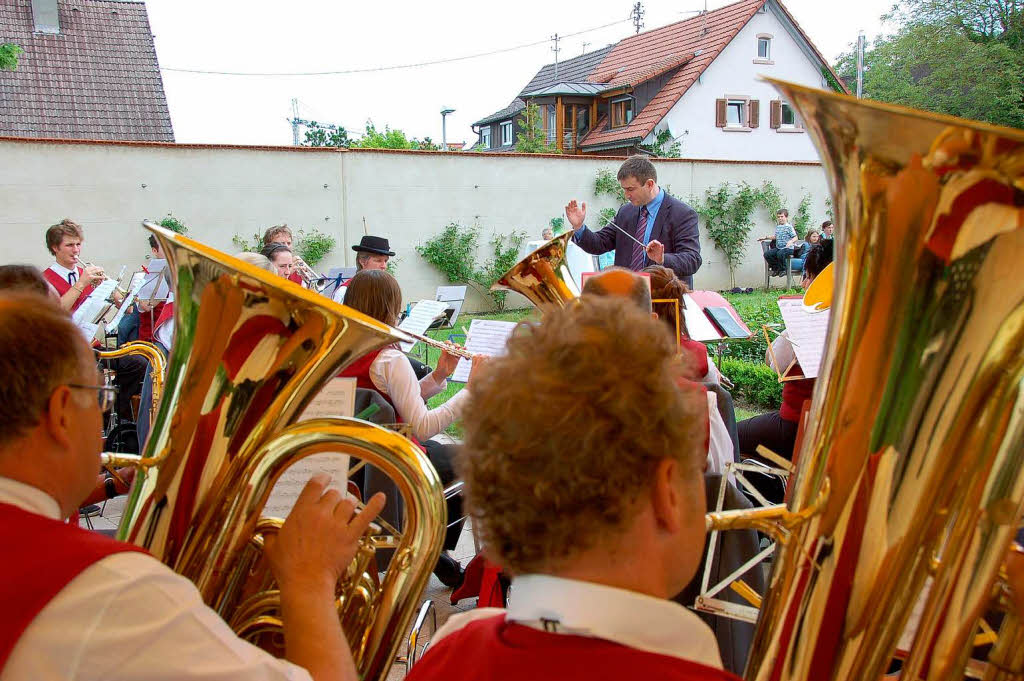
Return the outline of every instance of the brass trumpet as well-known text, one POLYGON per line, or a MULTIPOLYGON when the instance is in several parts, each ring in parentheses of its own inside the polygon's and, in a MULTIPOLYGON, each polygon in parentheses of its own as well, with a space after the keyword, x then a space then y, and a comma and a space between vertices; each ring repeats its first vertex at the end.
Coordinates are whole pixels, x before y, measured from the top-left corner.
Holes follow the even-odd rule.
POLYGON ((326 288, 329 283, 328 279, 319 274, 304 262, 304 260, 296 254, 293 254, 293 265, 309 288, 318 292, 322 292, 326 288))

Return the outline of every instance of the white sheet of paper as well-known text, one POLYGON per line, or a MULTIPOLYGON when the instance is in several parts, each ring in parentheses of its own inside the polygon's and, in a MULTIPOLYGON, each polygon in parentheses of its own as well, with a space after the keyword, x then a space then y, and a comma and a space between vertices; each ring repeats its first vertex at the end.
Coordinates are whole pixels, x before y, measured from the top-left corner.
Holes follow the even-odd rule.
MULTIPOLYGON (((448 302, 432 300, 420 300, 412 309, 409 315, 399 325, 399 329, 413 333, 423 335, 429 327, 438 317, 443 315, 448 306, 448 302)), ((400 344, 401 351, 407 353, 412 349, 416 341, 400 344)))
POLYGON ((702 308, 688 293, 684 297, 686 304, 683 311, 683 315, 690 338, 697 341, 705 341, 720 340, 722 335, 707 317, 702 308))
POLYGON ((439 301, 461 301, 465 299, 467 290, 467 286, 439 286, 436 290, 435 299, 439 301))
MULTIPOLYGON (((473 319, 469 327, 466 345, 466 349, 473 353, 494 356, 499 356, 505 353, 507 342, 517 324, 516 322, 473 319)), ((468 382, 471 366, 470 359, 461 358, 450 380, 457 382, 468 382)))
MULTIPOLYGON (((286 469, 278 479, 264 508, 262 515, 270 517, 286 518, 301 491, 312 476, 320 472, 327 472, 333 477, 330 486, 343 494, 347 494, 347 474, 349 466, 349 455, 330 452, 322 452, 304 458, 286 469)), ((356 385, 356 378, 336 378, 329 381, 301 415, 299 421, 326 417, 353 416, 356 385)))
POLYGON ((145 273, 140 271, 133 274, 129 282, 127 293, 122 302, 115 317, 106 325, 106 332, 110 333, 117 328, 128 307, 134 303, 135 299, 145 280, 145 273))
POLYGON ((169 288, 166 281, 162 275, 163 271, 167 265, 166 259, 151 259, 147 267, 148 271, 146 275, 144 284, 137 295, 140 298, 148 300, 150 299, 160 301, 165 300, 169 292, 169 288))
POLYGON ((830 315, 830 310, 809 314, 805 309, 801 298, 779 298, 778 303, 786 329, 793 346, 795 355, 805 377, 816 378, 820 369, 821 361, 824 352, 830 315))
POLYGON ((99 318, 108 305, 106 299, 112 295, 117 283, 114 279, 106 279, 92 291, 86 300, 72 315, 73 322, 78 326, 91 325, 94 333, 99 318))

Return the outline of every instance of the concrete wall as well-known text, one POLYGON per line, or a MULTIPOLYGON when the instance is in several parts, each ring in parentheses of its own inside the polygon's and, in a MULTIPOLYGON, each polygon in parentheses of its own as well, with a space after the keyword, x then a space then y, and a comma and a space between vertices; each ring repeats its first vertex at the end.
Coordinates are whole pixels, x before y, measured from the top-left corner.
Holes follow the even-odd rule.
MULTIPOLYGON (((436 286, 446 283, 414 250, 450 222, 482 227, 480 257, 487 259, 489 235, 519 230, 536 239, 550 219, 563 214, 565 204, 571 197, 587 202, 591 225, 601 208, 615 206, 612 198, 593 196, 594 177, 599 168, 617 169, 620 159, 465 153, 339 151, 326 149, 231 147, 0 140, 0 263, 25 262, 44 267, 50 263, 42 237, 47 226, 69 216, 86 229, 85 257, 115 273, 122 264, 134 270, 149 252, 140 220, 173 214, 189 226, 191 236, 230 253, 237 250, 230 241, 235 234, 246 236, 276 223, 317 228, 338 238, 338 246, 317 268, 322 271, 338 265, 354 265, 353 245, 363 233, 363 218, 370 233, 388 237, 397 253, 397 275, 408 301, 432 296, 436 286)), ((685 201, 724 181, 759 184, 766 178, 776 183, 794 206, 805 192, 813 194, 813 219, 824 220, 825 177, 817 164, 723 163, 659 160, 660 182, 685 201)), ((737 275, 740 286, 763 286, 763 266, 756 237, 771 232, 772 218, 760 209, 747 256, 737 275)), ((731 285, 724 259, 707 238, 701 238, 704 263, 695 280, 700 288, 719 289, 731 285)), ((467 309, 487 308, 482 297, 474 294, 467 302, 467 309)))
POLYGON ((826 87, 819 68, 802 49, 776 14, 770 10, 756 13, 752 18, 661 121, 655 133, 667 127, 673 136, 680 139, 683 156, 694 158, 741 160, 818 161, 819 157, 808 134, 801 130, 781 131, 770 128, 770 101, 782 98, 774 86, 761 79, 765 76, 818 88, 826 87), (715 99, 743 96, 760 102, 759 127, 747 130, 729 130, 715 127, 715 99), (759 33, 772 36, 771 64, 756 64, 759 33))

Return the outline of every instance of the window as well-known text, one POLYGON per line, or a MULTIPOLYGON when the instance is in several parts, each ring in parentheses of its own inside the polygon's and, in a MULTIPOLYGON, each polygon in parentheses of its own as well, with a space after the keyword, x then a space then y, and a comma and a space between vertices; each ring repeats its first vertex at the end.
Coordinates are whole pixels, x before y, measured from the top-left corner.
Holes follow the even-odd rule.
POLYGON ((512 144, 512 121, 505 121, 500 123, 501 146, 508 146, 512 144))
POLYGON ((556 129, 557 122, 556 113, 556 105, 547 105, 548 115, 548 121, 547 126, 551 136, 553 137, 555 133, 556 129))
POLYGON ((491 148, 491 128, 489 124, 481 129, 481 144, 483 148, 487 149, 491 148))
POLYGON ((757 54, 753 61, 757 64, 775 64, 772 60, 772 48, 773 36, 770 34, 758 34, 757 39, 757 54))
POLYGON ((787 103, 783 102, 781 105, 781 113, 780 117, 781 127, 796 127, 796 114, 792 107, 787 103))
POLYGON ((727 101, 726 118, 726 127, 746 127, 747 123, 746 108, 747 104, 746 100, 737 100, 731 99, 727 101))
POLYGON ((624 127, 633 120, 633 102, 631 98, 625 98, 611 101, 611 128, 624 127))

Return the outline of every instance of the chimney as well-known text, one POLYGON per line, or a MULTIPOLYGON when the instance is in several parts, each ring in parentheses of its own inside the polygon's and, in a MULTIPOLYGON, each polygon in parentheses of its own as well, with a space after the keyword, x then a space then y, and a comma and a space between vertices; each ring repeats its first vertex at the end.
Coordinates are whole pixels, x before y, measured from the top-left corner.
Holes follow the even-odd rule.
POLYGON ((58 0, 32 0, 32 8, 34 24, 34 31, 38 33, 56 34, 60 34, 60 28, 58 12, 58 0))

